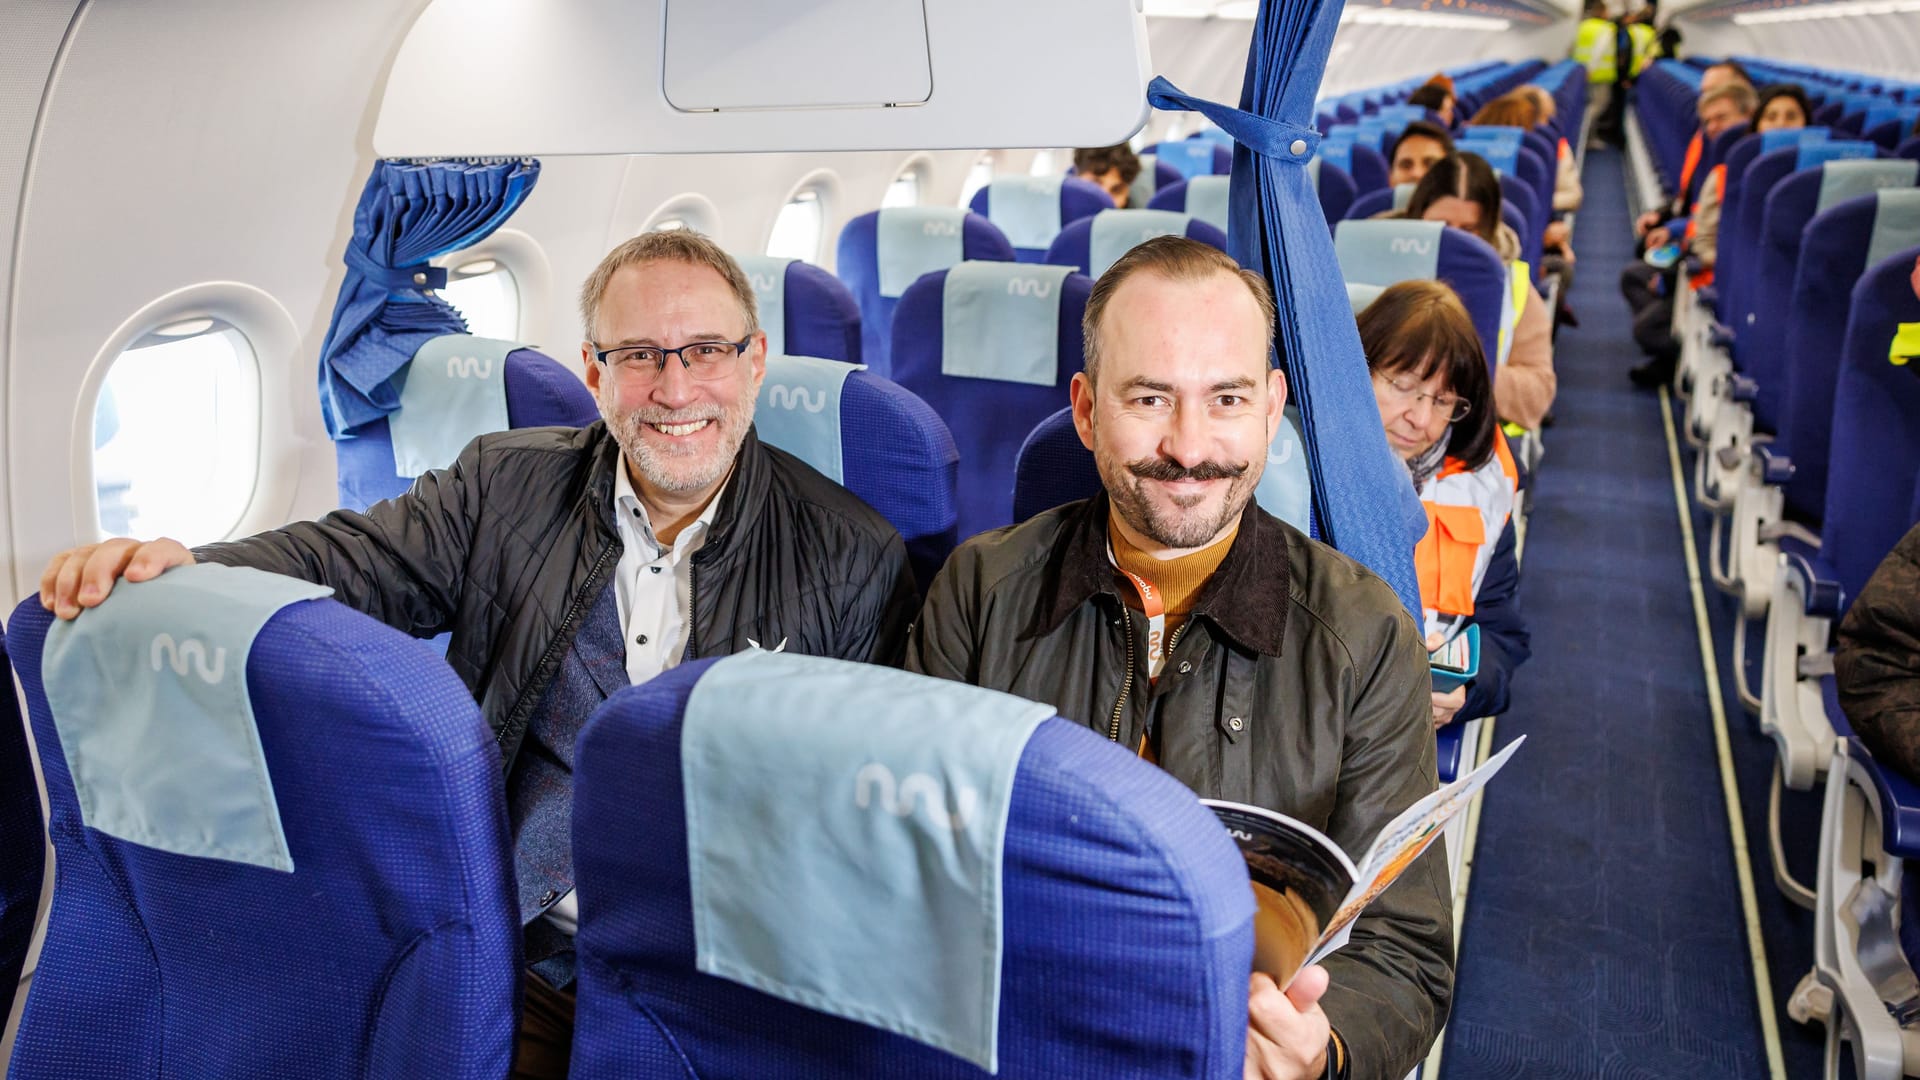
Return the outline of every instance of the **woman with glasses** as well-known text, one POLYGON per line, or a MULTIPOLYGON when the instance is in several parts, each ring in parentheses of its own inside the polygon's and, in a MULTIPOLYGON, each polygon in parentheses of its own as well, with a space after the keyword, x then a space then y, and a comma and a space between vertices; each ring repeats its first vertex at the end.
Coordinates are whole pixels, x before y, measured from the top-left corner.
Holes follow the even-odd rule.
POLYGON ((1482 347, 1467 310, 1448 286, 1422 279, 1389 287, 1357 317, 1388 445, 1407 464, 1430 523, 1415 552, 1429 650, 1438 649, 1473 625, 1479 625, 1478 671, 1466 685, 1432 695, 1432 715, 1436 729, 1454 721, 1496 715, 1507 707, 1511 672, 1530 655, 1529 635, 1521 616, 1517 593, 1519 576, 1511 514, 1515 503, 1517 474, 1493 411, 1493 392, 1482 347))
POLYGON ((1550 409, 1558 386, 1552 359, 1552 319, 1544 300, 1532 286, 1530 265, 1520 259, 1521 243, 1514 231, 1502 221, 1502 197, 1499 177, 1481 156, 1462 151, 1435 163, 1416 187, 1403 216, 1411 219, 1437 221, 1474 235, 1492 246, 1508 269, 1509 281, 1502 314, 1493 401, 1498 419, 1528 430, 1537 428, 1550 409))

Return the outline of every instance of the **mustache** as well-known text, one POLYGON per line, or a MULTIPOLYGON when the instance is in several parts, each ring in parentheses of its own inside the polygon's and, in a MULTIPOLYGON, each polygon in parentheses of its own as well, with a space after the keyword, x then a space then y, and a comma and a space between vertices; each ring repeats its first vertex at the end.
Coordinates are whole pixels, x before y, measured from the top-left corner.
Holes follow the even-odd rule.
POLYGON ((1250 462, 1234 465, 1213 461, 1205 461, 1189 467, 1165 457, 1139 459, 1128 463, 1126 467, 1135 476, 1144 479, 1166 482, 1188 480, 1201 481, 1219 479, 1234 479, 1243 475, 1250 466, 1250 462))

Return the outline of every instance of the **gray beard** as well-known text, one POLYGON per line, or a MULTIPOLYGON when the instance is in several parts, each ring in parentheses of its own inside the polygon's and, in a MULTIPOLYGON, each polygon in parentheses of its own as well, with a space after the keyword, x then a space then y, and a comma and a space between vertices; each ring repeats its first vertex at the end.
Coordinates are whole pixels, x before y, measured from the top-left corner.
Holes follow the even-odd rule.
POLYGON ((665 410, 643 408, 616 414, 605 401, 599 402, 601 414, 628 462, 648 484, 662 491, 678 493, 699 492, 717 483, 730 471, 753 421, 757 397, 748 394, 742 403, 730 408, 706 408, 678 417, 665 410), (720 453, 707 460, 688 454, 663 453, 644 439, 644 428, 650 424, 696 421, 702 419, 714 419, 720 429, 720 453))

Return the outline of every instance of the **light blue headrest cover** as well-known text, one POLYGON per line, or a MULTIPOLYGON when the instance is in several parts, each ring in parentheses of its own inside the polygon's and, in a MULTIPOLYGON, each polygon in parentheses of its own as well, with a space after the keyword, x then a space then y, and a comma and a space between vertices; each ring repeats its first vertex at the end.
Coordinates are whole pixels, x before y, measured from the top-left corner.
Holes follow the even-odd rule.
POLYGON ((106 602, 71 621, 56 619, 46 634, 41 676, 85 825, 126 841, 181 855, 237 862, 287 872, 294 870, 251 706, 245 675, 252 642, 266 622, 285 605, 330 595, 328 587, 251 569, 201 564, 175 568, 148 582, 118 582, 106 602))
POLYGON ((1307 169, 1311 187, 1317 193, 1320 188, 1320 171, 1323 157, 1317 152, 1308 162, 1307 169))
POLYGON ((1920 163, 1910 159, 1863 159, 1828 162, 1823 167, 1816 213, 1823 212, 1840 202, 1887 188, 1913 187, 1920 163))
POLYGON ((1503 175, 1516 175, 1520 142, 1495 139, 1464 141, 1458 144, 1459 151, 1473 153, 1483 158, 1496 173, 1503 175))
POLYGON ((397 476, 414 478, 434 469, 449 467, 473 437, 510 428, 505 387, 505 357, 523 344, 456 333, 429 339, 416 353, 408 366, 398 411, 388 416, 397 476))
POLYGON ((1371 116, 1360 119, 1354 126, 1355 132, 1355 142, 1379 149, 1386 134, 1384 121, 1377 116, 1371 116))
POLYGON ((758 321, 767 338, 766 350, 769 356, 781 355, 785 352, 784 331, 785 278, 788 266, 796 260, 762 255, 734 255, 735 259, 747 277, 755 293, 758 321))
POLYGON ((1352 282, 1347 282, 1345 286, 1352 311, 1356 316, 1368 306, 1384 292, 1387 286, 1352 282))
MULTIPOLYGON (((1148 240, 1165 235, 1184 236, 1191 218, 1189 214, 1165 210, 1104 210, 1096 214, 1090 227, 1089 242, 1089 275, 1098 278, 1110 266, 1134 247, 1148 240)), ((1189 181, 1189 198, 1193 181, 1189 181)))
POLYGON ((1877 146, 1871 142, 1857 141, 1822 141, 1811 143, 1801 142, 1795 165, 1796 171, 1810 168, 1833 161, 1876 158, 1877 146))
POLYGON ((1285 420, 1270 444, 1264 472, 1255 490, 1255 500, 1263 510, 1305 532, 1310 530, 1311 484, 1297 408, 1289 404, 1284 410, 1285 420))
POLYGON ((1920 109, 1910 105, 1877 104, 1867 108, 1863 129, 1869 131, 1883 123, 1897 120, 1909 124, 1916 116, 1920 116, 1920 109))
POLYGON ((1399 184, 1394 186, 1392 194, 1392 205, 1395 212, 1404 211, 1410 203, 1417 184, 1410 182, 1399 184))
POLYGON ((1013 248, 1046 249, 1062 228, 1060 201, 1061 177, 997 178, 989 184, 987 204, 990 220, 1001 229, 1013 248))
POLYGON ((1920 244, 1920 188, 1904 187, 1876 191, 1878 203, 1865 266, 1870 268, 1906 249, 1920 244))
POLYGON ((880 209, 877 222, 876 241, 879 292, 882 297, 897 298, 920 276, 950 267, 963 259, 965 210, 958 208, 917 206, 880 209))
POLYGON ((1180 172, 1184 179, 1213 174, 1214 149, 1217 144, 1209 139, 1189 139, 1161 143, 1157 152, 1160 159, 1180 172))
MULTIPOLYGON (((1188 181, 1185 210, 1188 215, 1213 225, 1225 232, 1229 228, 1230 216, 1230 189, 1231 177, 1223 175, 1197 176, 1188 181)), ((1317 168, 1313 174, 1317 183, 1317 168)))
POLYGON ((1524 140, 1525 130, 1519 126, 1505 125, 1472 125, 1467 129, 1463 139, 1468 140, 1491 138, 1520 142, 1524 140))
MULTIPOLYGON (((1322 143, 1317 157, 1351 174, 1352 170, 1351 164, 1353 140, 1350 135, 1343 139, 1336 139, 1330 134, 1322 143)), ((1350 128, 1343 128, 1339 131, 1350 131, 1350 128)))
POLYGON ((866 366, 819 358, 769 355, 766 360, 766 373, 756 401, 755 428, 760 440, 793 454, 836 483, 844 483, 841 400, 845 380, 854 370, 864 370, 866 366))
POLYGON ((942 316, 942 373, 947 376, 990 379, 1052 387, 1058 383, 1059 317, 1064 279, 1073 271, 1071 267, 970 260, 951 269, 945 280, 942 316))
POLYGON ((1029 736, 1055 710, 1005 694, 881 667, 793 655, 750 652, 721 659, 698 681, 686 704, 681 749, 697 969, 810 1008, 906 1036, 996 1071, 1003 928, 1002 893, 1004 846, 1015 774, 1029 736))
POLYGON ((1153 154, 1143 154, 1138 156, 1142 168, 1129 187, 1129 206, 1137 208, 1145 208, 1157 191, 1156 166, 1157 157, 1153 154))
POLYGON ((1386 286, 1406 280, 1436 278, 1440 244, 1446 226, 1440 222, 1379 219, 1340 221, 1335 234, 1336 255, 1345 281, 1386 286))
POLYGON ((1797 129, 1775 129, 1760 133, 1761 145, 1760 153, 1765 153, 1806 144, 1826 141, 1829 136, 1829 129, 1825 127, 1806 127, 1797 129))

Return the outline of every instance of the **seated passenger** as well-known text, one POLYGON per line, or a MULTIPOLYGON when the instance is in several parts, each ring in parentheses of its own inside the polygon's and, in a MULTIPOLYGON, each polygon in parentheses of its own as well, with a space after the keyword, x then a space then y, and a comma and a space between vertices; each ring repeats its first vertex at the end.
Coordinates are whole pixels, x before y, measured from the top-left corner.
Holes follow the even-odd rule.
MULTIPOLYGON (((1672 381, 1682 346, 1672 334, 1673 293, 1678 281, 1678 263, 1659 268, 1636 260, 1623 268, 1619 284, 1634 316, 1634 337, 1649 359, 1628 371, 1634 385, 1650 388, 1672 381)), ((1696 287, 1710 284, 1717 253, 1717 235, 1725 183, 1725 164, 1720 164, 1707 175, 1690 217, 1652 228, 1645 236, 1645 249, 1653 250, 1678 240, 1684 252, 1699 259, 1703 272, 1690 280, 1696 287)), ((1720 87, 1699 100, 1700 127, 1709 139, 1755 115, 1757 100, 1751 86, 1735 82, 1720 87)), ((1782 104, 1774 109, 1775 119, 1781 127, 1805 127, 1806 111, 1782 104)), ((1756 125, 1757 132, 1770 129, 1764 123, 1756 125)))
MULTIPOLYGON (((1841 704, 1849 723, 1881 765, 1915 783, 1920 783, 1920 524, 1906 534, 1863 587, 1838 627, 1835 676, 1841 704)), ((1920 293, 1920 264, 1916 265, 1916 291, 1920 293)))
POLYGON ((1551 408, 1557 387, 1552 354, 1552 321, 1544 300, 1531 284, 1529 267, 1518 258, 1522 248, 1517 235, 1501 219, 1502 197, 1498 177, 1484 159, 1465 151, 1438 162, 1417 186, 1403 217, 1441 222, 1474 234, 1494 247, 1508 267, 1510 289, 1519 296, 1500 331, 1508 356, 1497 366, 1494 393, 1499 419, 1529 430, 1537 428, 1551 408))
MULTIPOLYGON (((1268 360, 1276 311, 1266 281, 1207 244, 1165 235, 1132 248, 1098 280, 1085 312, 1086 365, 1070 388, 1075 425, 1095 457, 1105 492, 967 541, 934 581, 909 643, 908 669, 1013 693, 1046 704, 1154 761, 1202 796, 1250 803, 1299 817, 1351 850, 1362 850, 1388 819, 1434 788, 1435 751, 1426 707, 1431 678, 1418 632, 1390 588, 1367 569, 1264 512, 1251 499, 1284 413, 1285 381, 1268 360)), ((1451 916, 1444 854, 1430 850, 1359 917, 1351 943, 1283 988, 1261 973, 1252 976, 1246 1076, 1399 1080, 1425 1056, 1448 1011, 1452 984, 1451 916)))
MULTIPOLYGON (((1507 94, 1488 103, 1469 122, 1473 125, 1516 127, 1526 131, 1533 131, 1541 120, 1541 112, 1534 98, 1522 89, 1507 94)), ((1570 228, 1564 221, 1553 221, 1548 224, 1542 235, 1543 249, 1549 256, 1560 259, 1565 264, 1571 264, 1575 260, 1570 241, 1570 228)), ((1570 172, 1570 154, 1562 160, 1570 172)), ((1558 201, 1558 172, 1556 178, 1556 210, 1558 201)))
MULTIPOLYGON (((1704 154, 1705 142, 1709 137, 1702 129, 1696 129, 1685 151, 1677 189, 1661 207, 1644 212, 1635 222, 1635 235, 1642 237, 1654 228, 1671 219, 1685 216, 1691 208, 1686 196, 1693 190, 1692 178, 1704 154)), ((1703 68, 1696 104, 1696 112, 1707 96, 1726 86, 1743 83, 1751 90, 1753 83, 1745 68, 1737 61, 1725 60, 1703 68)), ((1659 245, 1643 244, 1644 249, 1659 245)))
POLYGON ((1414 121, 1407 124, 1391 145, 1389 156, 1389 186, 1397 186, 1404 183, 1417 183, 1435 163, 1454 152, 1454 144, 1450 135, 1438 126, 1424 121, 1414 121))
POLYGON ((1131 186, 1142 170, 1144 164, 1127 144, 1123 143, 1115 146, 1075 150, 1073 160, 1076 175, 1099 186, 1109 194, 1118 209, 1128 209, 1131 186))
MULTIPOLYGON (((1552 209, 1560 213, 1577 211, 1583 203, 1584 191, 1580 177, 1579 166, 1568 139, 1561 137, 1556 144, 1555 185, 1552 209)), ((1534 83, 1521 86, 1520 91, 1533 99, 1540 124, 1551 123, 1557 116, 1557 103, 1552 94, 1534 83)))
POLYGON ((1438 115, 1442 124, 1451 130, 1455 125, 1455 96, 1450 81, 1443 76, 1436 77, 1413 91, 1406 100, 1406 104, 1425 108, 1438 115))
POLYGON ((1477 675, 1464 686, 1431 695, 1432 719, 1436 729, 1454 721, 1498 715, 1507 708, 1512 671, 1530 656, 1530 641, 1518 600, 1519 573, 1511 515, 1516 492, 1512 461, 1492 413, 1485 356, 1467 311, 1449 287, 1437 281, 1406 281, 1388 288, 1358 315, 1358 326, 1388 444, 1408 465, 1417 491, 1428 509, 1430 526, 1417 551, 1428 648, 1436 648, 1471 625, 1479 625, 1480 651, 1477 675), (1478 518, 1465 524, 1447 518, 1464 508, 1478 518), (1477 530, 1480 540, 1462 542, 1477 530))
POLYGON ((537 428, 480 436, 446 469, 426 473, 400 498, 190 552, 174 540, 113 540, 57 555, 41 580, 41 602, 65 619, 102 602, 120 575, 137 582, 195 560, 254 567, 331 586, 336 599, 419 638, 451 631, 447 661, 468 685, 501 743, 528 967, 516 1075, 565 1077, 572 1035, 573 938, 577 923, 569 843, 574 742, 588 716, 612 692, 696 657, 730 654, 752 646, 860 661, 898 663, 914 607, 915 587, 902 540, 879 514, 793 456, 759 442, 752 425, 766 348, 750 283, 735 261, 704 235, 681 230, 640 234, 607 254, 581 290, 586 378, 605 418, 584 429, 537 428))

